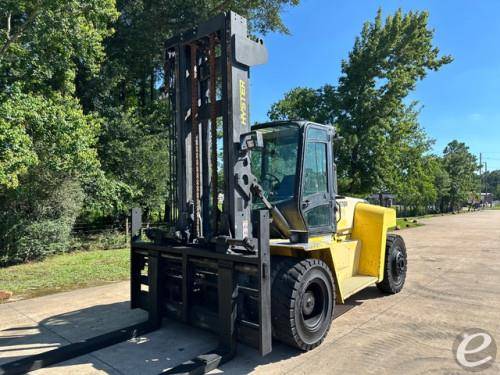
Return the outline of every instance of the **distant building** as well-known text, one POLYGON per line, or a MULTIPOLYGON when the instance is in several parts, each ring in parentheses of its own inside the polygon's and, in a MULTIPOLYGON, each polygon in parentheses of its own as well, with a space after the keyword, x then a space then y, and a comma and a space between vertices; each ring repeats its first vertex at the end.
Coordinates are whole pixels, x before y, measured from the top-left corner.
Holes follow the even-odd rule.
POLYGON ((493 206, 493 194, 491 193, 479 193, 471 192, 468 197, 467 204, 471 207, 477 208, 484 207, 489 207, 493 206))
POLYGON ((493 194, 491 193, 480 193, 480 199, 482 204, 486 204, 491 206, 493 203, 493 194))
POLYGON ((386 207, 392 207, 396 202, 397 195, 389 193, 375 193, 367 197, 367 199, 370 203, 383 206, 386 207))

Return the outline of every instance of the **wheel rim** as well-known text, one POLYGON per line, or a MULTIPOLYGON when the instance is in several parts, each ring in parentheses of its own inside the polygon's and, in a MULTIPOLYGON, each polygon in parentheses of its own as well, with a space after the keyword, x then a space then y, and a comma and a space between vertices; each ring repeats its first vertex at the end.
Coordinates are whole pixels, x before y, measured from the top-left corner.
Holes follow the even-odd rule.
POLYGON ((391 265, 391 271, 394 282, 398 284, 402 282, 406 271, 406 259, 401 247, 396 247, 392 254, 391 265))
POLYGON ((326 314, 327 309, 325 307, 328 303, 327 299, 328 291, 325 281, 319 278, 315 278, 309 282, 303 295, 301 306, 302 319, 308 330, 313 331, 317 330, 321 326, 326 314))

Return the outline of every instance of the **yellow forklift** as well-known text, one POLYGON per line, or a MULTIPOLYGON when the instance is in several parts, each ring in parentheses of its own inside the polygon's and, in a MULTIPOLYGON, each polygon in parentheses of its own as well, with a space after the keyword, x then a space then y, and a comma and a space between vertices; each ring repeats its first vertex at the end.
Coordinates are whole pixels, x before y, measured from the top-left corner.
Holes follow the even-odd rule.
POLYGON ((348 297, 369 286, 376 285, 383 293, 398 293, 404 285, 407 266, 406 248, 402 237, 387 232, 396 225, 395 210, 369 204, 363 200, 339 196, 334 155, 337 138, 334 126, 304 121, 280 121, 251 126, 249 115, 249 67, 267 62, 267 51, 262 41, 249 38, 246 19, 230 11, 182 33, 166 42, 165 93, 171 104, 173 118, 168 125, 170 136, 170 194, 166 207, 168 221, 164 228, 148 228, 139 235, 139 211, 133 218, 136 239, 132 244, 132 306, 146 309, 158 317, 171 316, 214 331, 221 337, 218 351, 225 359, 234 355, 237 341, 242 341, 259 349, 263 356, 271 351, 273 338, 303 350, 310 350, 322 342, 330 327, 336 304, 343 304, 348 297), (152 295, 147 273, 156 284, 152 295))

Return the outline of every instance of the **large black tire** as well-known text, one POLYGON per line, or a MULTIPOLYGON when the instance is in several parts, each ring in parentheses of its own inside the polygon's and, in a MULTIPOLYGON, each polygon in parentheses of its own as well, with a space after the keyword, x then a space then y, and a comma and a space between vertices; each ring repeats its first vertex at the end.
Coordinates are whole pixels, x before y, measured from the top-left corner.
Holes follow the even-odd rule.
POLYGON ((405 243, 401 236, 393 234, 387 234, 384 272, 384 277, 382 281, 377 284, 378 289, 383 292, 389 294, 394 294, 401 291, 405 283, 407 268, 407 253, 405 243))
POLYGON ((333 279, 330 269, 323 261, 316 259, 301 259, 282 257, 272 257, 272 289, 271 293, 272 307, 272 318, 273 336, 280 341, 305 351, 310 350, 321 344, 329 330, 331 324, 335 302, 335 291, 333 279))

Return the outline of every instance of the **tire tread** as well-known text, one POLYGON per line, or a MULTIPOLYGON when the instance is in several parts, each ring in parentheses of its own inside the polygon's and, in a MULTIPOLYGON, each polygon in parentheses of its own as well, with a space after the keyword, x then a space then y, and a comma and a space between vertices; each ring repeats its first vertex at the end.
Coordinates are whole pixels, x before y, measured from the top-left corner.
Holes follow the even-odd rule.
POLYGON ((273 336, 277 339, 285 343, 305 351, 310 350, 321 344, 329 330, 329 325, 322 338, 313 344, 307 344, 302 341, 297 333, 295 318, 295 302, 298 297, 301 280, 308 270, 314 267, 320 267, 326 270, 331 282, 332 290, 332 304, 335 300, 335 288, 332 275, 330 269, 323 261, 316 259, 301 259, 285 257, 273 257, 272 262, 272 306, 273 328, 273 336))
POLYGON ((378 289, 382 292, 388 294, 395 294, 399 292, 402 288, 404 284, 404 279, 402 285, 398 289, 391 281, 391 279, 388 273, 390 268, 389 257, 390 251, 391 249, 397 241, 401 241, 406 253, 406 249, 403 238, 396 234, 391 233, 387 235, 386 242, 385 256, 384 269, 384 277, 382 281, 376 284, 378 289))

